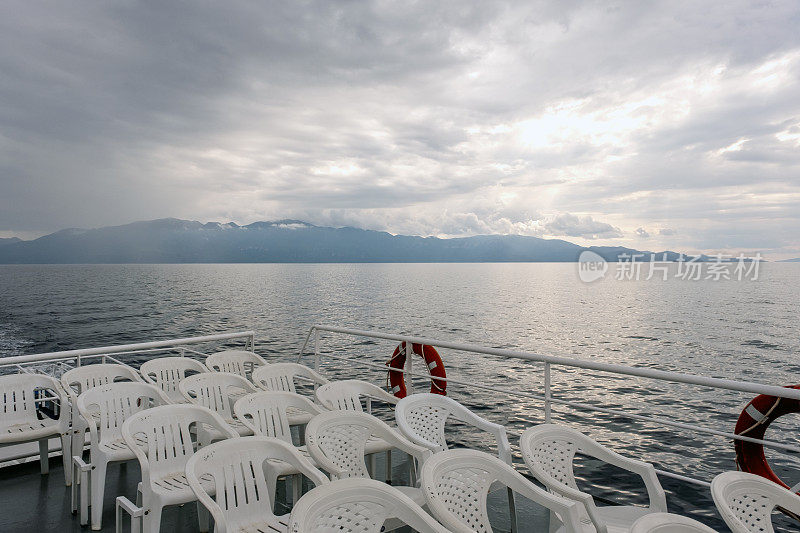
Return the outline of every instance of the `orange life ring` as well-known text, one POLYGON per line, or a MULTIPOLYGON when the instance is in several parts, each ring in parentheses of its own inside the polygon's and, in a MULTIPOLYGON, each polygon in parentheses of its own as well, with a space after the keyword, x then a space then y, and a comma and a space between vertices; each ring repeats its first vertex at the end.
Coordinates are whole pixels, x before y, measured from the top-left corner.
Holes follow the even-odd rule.
MULTIPOLYGON (((800 412, 800 400, 764 395, 759 395, 749 402, 740 414, 735 427, 734 434, 763 440, 768 426, 775 420, 780 417, 788 414, 800 412)), ((734 443, 736 454, 736 463, 739 470, 759 475, 789 489, 790 487, 777 476, 770 467, 765 456, 763 445, 736 439, 734 443)), ((791 385, 786 388, 800 389, 800 385, 791 385)))
MULTIPOLYGON (((445 370, 441 357, 433 346, 411 343, 413 353, 423 357, 431 377, 431 393, 446 395, 446 388, 447 382, 443 380, 446 376, 445 370), (442 380, 432 378, 443 378, 442 380)), ((396 348, 393 353, 392 357, 386 364, 392 368, 397 370, 389 370, 387 378, 389 383, 388 388, 390 392, 399 398, 404 398, 407 394, 407 390, 404 378, 404 374, 403 370, 405 366, 406 356, 406 342, 402 341, 396 348)))

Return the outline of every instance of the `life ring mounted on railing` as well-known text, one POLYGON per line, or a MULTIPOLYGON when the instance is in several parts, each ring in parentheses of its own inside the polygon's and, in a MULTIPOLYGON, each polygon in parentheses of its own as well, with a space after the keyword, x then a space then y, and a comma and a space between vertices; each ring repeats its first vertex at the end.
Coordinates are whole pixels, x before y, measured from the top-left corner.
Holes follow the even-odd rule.
MULTIPOLYGON (((446 395, 446 373, 442 359, 433 346, 411 343, 413 353, 422 357, 424 360, 431 378, 431 386, 430 393, 446 395)), ((404 340, 396 347, 390 360, 386 363, 390 368, 387 377, 388 383, 387 387, 390 393, 399 398, 404 398, 407 394, 404 372, 407 350, 407 344, 404 340)))
MULTIPOLYGON (((737 421, 734 433, 738 435, 763 440, 768 426, 776 419, 787 414, 800 413, 800 400, 766 395, 759 395, 749 402, 742 411, 737 421)), ((776 475, 769 465, 764 452, 763 444, 735 439, 734 444, 736 455, 736 463, 739 470, 755 474, 770 480, 788 489, 791 488, 776 475)), ((793 389, 800 389, 800 384, 786 387, 793 389)))

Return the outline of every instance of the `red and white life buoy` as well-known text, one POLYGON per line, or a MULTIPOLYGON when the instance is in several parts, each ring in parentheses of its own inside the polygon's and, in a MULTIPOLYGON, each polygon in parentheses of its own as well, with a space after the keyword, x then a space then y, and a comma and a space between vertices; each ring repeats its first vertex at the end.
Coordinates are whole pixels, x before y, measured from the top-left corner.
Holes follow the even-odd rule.
MULTIPOLYGON (((441 358, 436 350, 433 346, 417 344, 412 343, 412 352, 420 356, 424 359, 431 378, 431 393, 446 395, 446 388, 447 382, 443 379, 432 379, 435 378, 446 378, 446 372, 441 358)), ((399 398, 404 398, 407 394, 407 390, 404 378, 404 369, 406 360, 407 344, 404 340, 396 348, 393 353, 392 357, 386 364, 392 368, 397 370, 389 370, 387 378, 389 383, 389 391, 395 396, 399 398)))
MULTIPOLYGON (((762 440, 769 425, 778 418, 785 415, 800 412, 800 400, 764 395, 759 395, 748 403, 739 416, 735 429, 735 434, 762 440)), ((739 470, 759 475, 789 489, 790 487, 777 476, 770 467, 765 456, 763 444, 744 441, 736 439, 734 443, 736 454, 736 462, 739 470)), ((800 389, 800 385, 793 385, 786 388, 800 389)))

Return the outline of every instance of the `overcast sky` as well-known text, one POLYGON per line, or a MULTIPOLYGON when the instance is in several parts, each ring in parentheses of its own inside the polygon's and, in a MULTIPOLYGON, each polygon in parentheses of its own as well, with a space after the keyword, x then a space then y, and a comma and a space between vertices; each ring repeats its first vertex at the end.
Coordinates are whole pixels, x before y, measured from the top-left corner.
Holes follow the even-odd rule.
POLYGON ((485 233, 511 233, 564 238, 573 242, 688 251, 765 251, 771 259, 800 255, 800 2, 676 2, 360 2, 26 2, 3 2, 0 11, 0 236, 34 237, 67 227, 95 227, 163 217, 243 223, 293 217, 322 225, 347 225, 407 234, 451 236, 485 233))

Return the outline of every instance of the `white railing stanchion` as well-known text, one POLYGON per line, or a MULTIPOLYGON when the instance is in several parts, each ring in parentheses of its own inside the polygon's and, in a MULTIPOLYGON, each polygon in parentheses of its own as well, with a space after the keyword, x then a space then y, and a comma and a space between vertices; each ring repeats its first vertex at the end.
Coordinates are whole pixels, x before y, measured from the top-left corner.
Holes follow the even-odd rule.
POLYGON ((317 328, 314 332, 315 333, 314 344, 314 370, 319 373, 320 369, 320 332, 317 328))
POLYGON ((406 385, 407 394, 410 395, 414 393, 413 388, 413 357, 414 355, 413 346, 410 342, 406 342, 406 353, 405 366, 404 370, 403 379, 406 385))
POLYGON ((544 397, 545 395, 544 405, 545 423, 551 423, 552 414, 551 412, 552 408, 551 375, 551 366, 549 362, 546 362, 544 366, 544 397))

